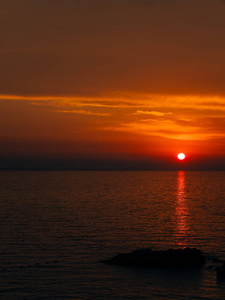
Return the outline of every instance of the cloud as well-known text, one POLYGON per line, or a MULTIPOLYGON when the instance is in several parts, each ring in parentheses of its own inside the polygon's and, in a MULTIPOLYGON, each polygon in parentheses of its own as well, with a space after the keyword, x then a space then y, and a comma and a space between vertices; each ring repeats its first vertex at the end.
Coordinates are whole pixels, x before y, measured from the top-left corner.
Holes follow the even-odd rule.
POLYGON ((74 130, 78 140, 80 139, 89 141, 93 136, 97 136, 102 141, 109 139, 116 141, 116 139, 122 140, 139 138, 144 140, 159 139, 167 139, 170 144, 174 140, 200 141, 225 138, 224 128, 225 124, 225 98, 214 96, 202 96, 194 95, 184 96, 180 95, 126 94, 122 93, 97 97, 61 96, 62 97, 47 96, 6 96, 4 95, 0 96, 1 112, 2 136, 27 135, 27 125, 23 124, 30 124, 29 130, 33 132, 30 136, 52 136, 53 132, 57 131, 57 138, 66 137, 69 139, 74 136, 72 132, 74 130), (40 130, 40 124, 42 124, 42 130, 40 130))
POLYGON ((159 117, 164 116, 169 114, 173 114, 171 112, 165 113, 157 111, 146 111, 138 110, 133 114, 136 115, 151 115, 159 117))
POLYGON ((220 116, 215 117, 205 116, 191 115, 193 116, 187 115, 185 119, 182 116, 174 114, 171 118, 167 119, 164 114, 160 119, 153 118, 135 120, 125 123, 125 122, 118 126, 105 129, 117 131, 126 132, 150 136, 155 136, 168 139, 191 140, 198 140, 200 141, 213 139, 218 138, 225 138, 224 126, 225 124, 225 118, 220 116))
POLYGON ((164 110, 170 110, 170 112, 165 114, 170 114, 173 109, 182 109, 209 110, 225 111, 225 97, 213 95, 201 96, 203 95, 168 95, 164 94, 120 93, 113 93, 110 95, 90 97, 72 96, 53 96, 49 95, 43 96, 34 96, 12 95, 0 95, 0 100, 19 100, 32 101, 34 105, 42 105, 60 107, 80 107, 84 106, 95 107, 129 108, 141 108, 137 111, 141 114, 151 114, 164 113, 158 110, 144 111, 143 108, 160 108, 164 110))
POLYGON ((108 113, 104 113, 94 112, 83 110, 58 110, 55 112, 66 113, 72 113, 77 114, 88 115, 103 116, 109 116, 112 114, 108 113))

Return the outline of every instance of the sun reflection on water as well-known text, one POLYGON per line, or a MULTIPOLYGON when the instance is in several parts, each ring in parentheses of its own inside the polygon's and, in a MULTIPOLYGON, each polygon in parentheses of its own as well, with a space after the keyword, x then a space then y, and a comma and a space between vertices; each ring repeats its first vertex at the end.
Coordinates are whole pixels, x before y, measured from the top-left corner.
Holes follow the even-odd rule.
POLYGON ((185 173, 184 171, 180 171, 178 172, 177 185, 177 198, 175 212, 176 221, 175 219, 176 224, 176 228, 175 235, 177 242, 179 246, 185 246, 187 241, 187 236, 189 228, 187 222, 188 210, 187 203, 187 199, 185 185, 185 173))

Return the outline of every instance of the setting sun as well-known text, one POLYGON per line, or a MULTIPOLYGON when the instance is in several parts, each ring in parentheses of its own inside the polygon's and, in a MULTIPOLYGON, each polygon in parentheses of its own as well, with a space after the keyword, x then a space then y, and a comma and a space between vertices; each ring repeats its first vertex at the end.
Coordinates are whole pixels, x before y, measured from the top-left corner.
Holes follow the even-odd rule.
POLYGON ((179 153, 177 157, 178 157, 179 160, 183 160, 185 158, 185 154, 183 153, 179 153))

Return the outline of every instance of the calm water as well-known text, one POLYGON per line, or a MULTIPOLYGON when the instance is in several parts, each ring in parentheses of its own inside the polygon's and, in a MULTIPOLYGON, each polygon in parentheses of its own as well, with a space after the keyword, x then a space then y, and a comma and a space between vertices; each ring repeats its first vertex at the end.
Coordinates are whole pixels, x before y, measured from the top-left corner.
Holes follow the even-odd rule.
POLYGON ((225 299, 225 281, 217 281, 215 269, 218 263, 214 262, 214 257, 225 261, 225 172, 93 172, 0 172, 0 299, 201 299, 225 299), (169 270, 108 266, 99 261, 108 258, 120 252, 131 251, 137 248, 150 247, 154 249, 166 249, 170 247, 186 247, 184 246, 198 247, 205 253, 207 260, 206 268, 191 270, 169 270))

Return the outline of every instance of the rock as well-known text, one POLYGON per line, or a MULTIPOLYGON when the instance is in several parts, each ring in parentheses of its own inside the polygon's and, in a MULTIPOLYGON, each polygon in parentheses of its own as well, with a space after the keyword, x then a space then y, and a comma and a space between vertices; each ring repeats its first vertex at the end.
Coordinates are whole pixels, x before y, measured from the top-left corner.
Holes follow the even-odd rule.
POLYGON ((217 277, 218 279, 225 278, 225 262, 222 263, 224 264, 220 267, 217 267, 217 277))
POLYGON ((123 266, 140 266, 155 267, 178 268, 189 268, 200 267, 205 263, 205 259, 201 251, 195 248, 187 248, 181 249, 171 249, 159 251, 154 251, 151 249, 146 249, 136 250, 132 252, 128 253, 123 253, 116 255, 110 259, 104 261, 105 263, 118 265, 123 266))

